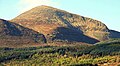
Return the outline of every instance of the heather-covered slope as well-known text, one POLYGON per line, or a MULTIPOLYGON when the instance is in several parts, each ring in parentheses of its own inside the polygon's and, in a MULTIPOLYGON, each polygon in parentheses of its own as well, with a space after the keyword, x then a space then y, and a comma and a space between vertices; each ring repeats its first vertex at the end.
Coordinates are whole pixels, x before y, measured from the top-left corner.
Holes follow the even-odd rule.
POLYGON ((16 44, 16 45, 20 44, 24 44, 37 43, 44 43, 45 42, 45 38, 44 35, 41 34, 37 32, 32 30, 19 25, 11 22, 5 21, 7 20, 0 19, 0 44, 4 45, 2 46, 6 45, 7 46, 11 44, 11 45, 16 44))
POLYGON ((90 43, 95 43, 99 41, 106 40, 109 38, 109 34, 110 34, 109 30, 106 25, 99 21, 89 18, 74 14, 68 12, 55 8, 48 6, 40 6, 36 7, 30 10, 25 12, 13 19, 11 21, 19 24, 23 26, 27 27, 36 31, 44 34, 47 38, 48 39, 60 40, 58 39, 63 40, 72 41, 70 40, 77 41, 75 40, 83 42, 85 41, 88 41, 90 43), (83 35, 87 37, 87 40, 83 38, 83 35), (62 29, 62 30, 59 29, 63 28, 62 29), (76 35, 77 37, 77 38, 75 37, 76 35), (63 38, 65 39, 60 39, 63 38), (58 36, 59 34, 59 38, 58 36), (63 29, 64 28, 66 29, 63 29), (57 39, 54 39, 55 38, 57 39))

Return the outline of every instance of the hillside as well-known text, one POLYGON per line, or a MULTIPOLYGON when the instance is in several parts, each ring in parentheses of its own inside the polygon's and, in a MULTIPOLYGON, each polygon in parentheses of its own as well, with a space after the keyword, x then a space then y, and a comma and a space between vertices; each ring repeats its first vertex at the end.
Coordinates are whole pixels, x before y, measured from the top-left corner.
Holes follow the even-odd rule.
POLYGON ((45 39, 44 35, 39 33, 35 31, 24 27, 14 23, 1 19, 0 20, 0 45, 2 46, 6 45, 4 46, 11 46, 9 45, 14 46, 23 44, 38 43, 45 43, 46 42, 45 39))
MULTIPOLYGON (((48 41, 62 41, 67 40, 65 41, 70 41, 85 42, 87 40, 86 44, 87 43, 95 43, 99 41, 108 40, 106 39, 112 38, 108 35, 111 33, 109 29, 108 29, 106 25, 101 22, 97 20, 92 19, 87 17, 82 16, 70 13, 63 10, 62 10, 48 6, 46 6, 42 5, 44 6, 39 6, 32 9, 23 13, 15 18, 11 20, 11 21, 19 24, 26 27, 34 30, 43 34, 44 34, 48 41)), ((120 33, 118 34, 119 36, 120 34, 120 33)), ((116 38, 116 37, 117 36, 113 37, 116 38)))
POLYGON ((120 38, 120 32, 113 30, 109 30, 110 34, 109 35, 110 38, 120 38))
POLYGON ((50 45, 46 46, 35 47, 19 48, 0 48, 0 65, 2 66, 6 65, 15 66, 45 66, 43 65, 48 66, 119 66, 120 64, 120 39, 110 39, 112 40, 107 41, 109 40, 102 42, 104 43, 99 43, 96 45, 81 45, 67 46, 69 45, 63 46, 48 46, 50 45))

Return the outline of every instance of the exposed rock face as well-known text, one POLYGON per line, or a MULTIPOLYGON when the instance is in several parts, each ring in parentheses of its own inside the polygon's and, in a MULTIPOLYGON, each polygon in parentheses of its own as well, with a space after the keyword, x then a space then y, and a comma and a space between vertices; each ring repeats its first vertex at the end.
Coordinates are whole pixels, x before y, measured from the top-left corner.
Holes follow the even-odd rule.
POLYGON ((0 44, 22 44, 37 43, 45 43, 46 41, 44 35, 37 32, 33 30, 26 28, 15 23, 10 22, 2 19, 0 19, 0 44))
POLYGON ((36 7, 30 10, 25 12, 13 19, 11 21, 19 24, 28 28, 32 29, 36 31, 44 34, 47 38, 48 39, 54 40, 58 40, 61 39, 59 40, 75 41, 79 41, 84 42, 89 41, 86 43, 96 43, 96 42, 109 39, 109 32, 110 34, 109 30, 106 25, 99 21, 89 18, 74 14, 68 12, 55 8, 47 6, 39 6, 37 7, 36 7), (83 38, 83 36, 85 37, 87 38, 83 38))

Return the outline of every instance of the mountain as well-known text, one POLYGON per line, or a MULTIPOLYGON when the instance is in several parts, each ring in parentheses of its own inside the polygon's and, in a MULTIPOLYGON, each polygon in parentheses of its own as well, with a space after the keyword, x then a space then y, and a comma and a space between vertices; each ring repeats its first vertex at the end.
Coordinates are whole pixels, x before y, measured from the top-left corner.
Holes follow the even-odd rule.
POLYGON ((120 38, 120 32, 113 30, 109 30, 110 34, 109 35, 110 38, 120 38))
POLYGON ((45 39, 44 35, 37 32, 33 30, 26 28, 15 23, 10 22, 2 19, 0 19, 0 44, 5 45, 7 45, 5 46, 12 44, 10 45, 15 44, 17 45, 22 44, 37 43, 45 43, 45 39))
MULTIPOLYGON (((49 41, 74 41, 79 42, 94 43, 105 40, 109 39, 111 37, 109 36, 111 33, 110 31, 105 24, 97 20, 90 18, 74 14, 70 13, 66 11, 55 8, 48 6, 46 6, 42 5, 44 6, 39 6, 32 9, 23 13, 10 21, 13 22, 34 30, 43 34, 44 34, 48 42, 49 41)), ((120 35, 119 33, 118 35, 120 35)))

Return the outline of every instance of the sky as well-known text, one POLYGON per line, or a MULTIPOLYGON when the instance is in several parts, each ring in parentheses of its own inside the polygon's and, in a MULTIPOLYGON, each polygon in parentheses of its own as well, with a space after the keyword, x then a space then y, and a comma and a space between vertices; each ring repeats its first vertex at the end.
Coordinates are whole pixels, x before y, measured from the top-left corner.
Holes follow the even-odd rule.
POLYGON ((61 9, 69 12, 83 16, 88 17, 101 21, 107 25, 109 29, 114 29, 112 30, 120 31, 120 0, 0 0, 0 18, 8 20, 10 20, 14 18, 24 12, 33 8, 37 6, 44 5, 46 5, 61 9))

